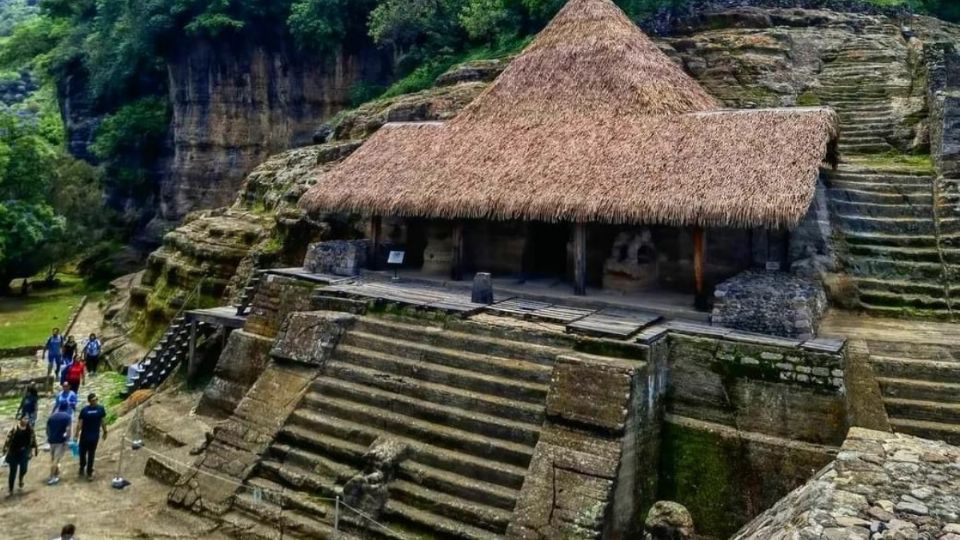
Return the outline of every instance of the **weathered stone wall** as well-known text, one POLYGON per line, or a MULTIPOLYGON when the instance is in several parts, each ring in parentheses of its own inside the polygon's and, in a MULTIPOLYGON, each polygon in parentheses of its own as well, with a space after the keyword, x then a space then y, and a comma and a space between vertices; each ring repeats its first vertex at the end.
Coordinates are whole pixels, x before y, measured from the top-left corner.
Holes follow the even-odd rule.
POLYGON ((315 286, 308 282, 268 273, 262 280, 251 305, 251 309, 244 330, 269 338, 276 337, 286 316, 294 312, 311 310, 312 293, 315 286))
POLYGON ((227 510, 238 485, 249 476, 312 382, 318 374, 320 365, 327 359, 341 337, 353 322, 354 317, 348 314, 328 312, 300 313, 290 319, 278 336, 271 353, 274 357, 238 405, 232 416, 215 428, 213 437, 206 450, 187 474, 181 477, 169 495, 169 503, 200 513, 209 514, 221 514, 227 510))
POLYGON ((269 361, 269 353, 273 340, 241 330, 236 330, 231 333, 216 365, 213 378, 206 387, 198 407, 198 412, 215 416, 231 414, 250 388, 263 372, 269 361))
MULTIPOLYGON (((655 491, 655 476, 650 466, 655 455, 658 426, 656 386, 648 383, 649 365, 643 361, 585 358, 573 355, 557 358, 547 400, 546 418, 506 537, 521 539, 560 538, 573 539, 638 537, 641 524, 638 508, 652 504, 655 491)), ((653 381, 660 380, 654 371, 650 375, 653 381)))
POLYGON ((922 439, 905 435, 853 428, 836 459, 805 484, 748 524, 734 536, 734 540, 783 538, 864 539, 875 538, 960 540, 960 497, 956 488, 960 485, 960 449, 942 442, 922 439))
POLYGON ((926 56, 931 72, 929 88, 931 108, 931 143, 934 162, 940 175, 950 178, 960 178, 960 52, 955 44, 938 44, 926 50, 926 56))
POLYGON ((366 265, 368 251, 371 243, 367 240, 334 240, 311 244, 308 248, 303 267, 307 272, 323 274, 330 274, 340 276, 357 276, 366 265))
POLYGON ((847 431, 847 415, 843 391, 843 364, 841 355, 815 352, 796 347, 765 345, 672 333, 669 338, 670 381, 666 401, 667 412, 662 440, 659 499, 674 500, 689 508, 700 532, 719 537, 728 535, 800 484, 831 459, 832 450, 841 443, 847 431))
POLYGON ((815 336, 827 306, 826 293, 818 281, 783 272, 767 272, 749 271, 740 274, 718 285, 714 292, 715 300, 711 318, 712 324, 747 331, 790 338, 811 339, 815 336))

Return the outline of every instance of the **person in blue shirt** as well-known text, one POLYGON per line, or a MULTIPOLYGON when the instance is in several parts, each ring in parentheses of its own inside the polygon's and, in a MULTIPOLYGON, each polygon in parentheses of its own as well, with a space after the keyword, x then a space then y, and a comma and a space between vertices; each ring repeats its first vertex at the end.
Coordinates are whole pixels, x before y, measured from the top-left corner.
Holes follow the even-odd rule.
POLYGON ((86 364, 88 372, 91 374, 96 374, 100 359, 102 348, 102 344, 95 333, 91 333, 83 348, 83 359, 86 364))
POLYGON ((51 335, 46 342, 43 349, 46 354, 48 363, 47 370, 48 379, 52 373, 59 375, 61 361, 62 347, 64 342, 60 332, 59 328, 54 328, 51 335))
POLYGON ((21 401, 16 414, 16 418, 20 419, 26 417, 30 426, 35 427, 37 416, 39 398, 38 391, 35 385, 30 385, 21 401))
POLYGON ((80 411, 75 438, 78 442, 79 448, 80 472, 81 476, 85 474, 88 480, 92 478, 97 447, 102 433, 104 441, 107 437, 107 429, 104 420, 107 415, 104 407, 98 403, 98 398, 95 393, 90 393, 87 399, 89 404, 80 411))
POLYGON ((78 403, 78 397, 75 391, 72 390, 70 385, 68 382, 64 382, 61 386, 61 391, 57 393, 54 399, 54 404, 53 411, 56 412, 62 406, 60 405, 66 406, 69 413, 72 417, 76 410, 78 403))
POLYGON ((72 417, 66 404, 60 404, 56 412, 47 419, 47 441, 50 446, 51 462, 51 473, 47 483, 49 485, 54 485, 60 482, 60 463, 67 450, 70 433, 70 428, 72 421, 72 417))

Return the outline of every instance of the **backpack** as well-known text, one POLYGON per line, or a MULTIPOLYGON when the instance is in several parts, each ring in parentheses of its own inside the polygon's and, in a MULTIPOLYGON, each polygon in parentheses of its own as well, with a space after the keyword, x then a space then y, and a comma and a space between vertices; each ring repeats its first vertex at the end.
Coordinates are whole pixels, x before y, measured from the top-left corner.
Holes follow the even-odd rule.
POLYGON ((86 344, 85 351, 87 356, 99 356, 101 349, 101 345, 99 340, 95 339, 90 341, 86 344))
POLYGON ((66 375, 65 380, 73 384, 79 384, 82 378, 84 371, 85 366, 81 361, 76 361, 68 367, 66 375))

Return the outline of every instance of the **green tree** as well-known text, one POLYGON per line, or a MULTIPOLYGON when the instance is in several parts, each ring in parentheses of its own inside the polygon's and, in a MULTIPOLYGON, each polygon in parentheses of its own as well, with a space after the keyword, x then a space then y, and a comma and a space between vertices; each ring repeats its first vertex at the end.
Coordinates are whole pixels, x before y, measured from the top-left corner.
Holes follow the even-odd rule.
POLYGON ((148 169, 164 151, 170 119, 169 107, 164 99, 150 97, 138 100, 123 106, 115 113, 105 118, 97 130, 91 151, 105 163, 107 184, 118 194, 135 197, 144 197, 150 189, 147 183, 150 177, 148 169))

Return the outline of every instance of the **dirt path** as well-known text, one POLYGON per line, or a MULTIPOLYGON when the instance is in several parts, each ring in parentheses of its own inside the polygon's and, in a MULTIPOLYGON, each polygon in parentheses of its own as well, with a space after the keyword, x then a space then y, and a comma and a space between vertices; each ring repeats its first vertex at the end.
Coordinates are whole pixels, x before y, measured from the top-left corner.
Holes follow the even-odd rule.
POLYGON ((79 343, 91 333, 98 333, 103 319, 103 315, 98 301, 92 300, 88 300, 80 312, 74 324, 67 333, 74 336, 79 343))
MULTIPOLYGON (((225 540, 212 523, 185 512, 167 507, 165 499, 170 488, 143 475, 144 466, 150 454, 147 449, 169 455, 182 462, 191 462, 185 449, 165 444, 162 437, 145 436, 145 448, 133 452, 127 444, 124 450, 123 475, 132 484, 122 491, 111 488, 110 481, 116 475, 120 449, 120 435, 126 432, 135 415, 129 413, 110 428, 110 435, 98 450, 96 472, 92 482, 80 478, 77 471, 78 460, 68 453, 62 465, 62 480, 57 486, 46 486, 45 481, 49 473, 50 454, 43 452, 31 461, 24 490, 5 499, 8 468, 0 468, 0 521, 3 540, 43 540, 55 537, 64 523, 75 523, 79 538, 105 540, 138 539, 190 539, 225 540)), ((164 404, 164 413, 189 416, 193 399, 179 395, 168 399, 164 404)))

